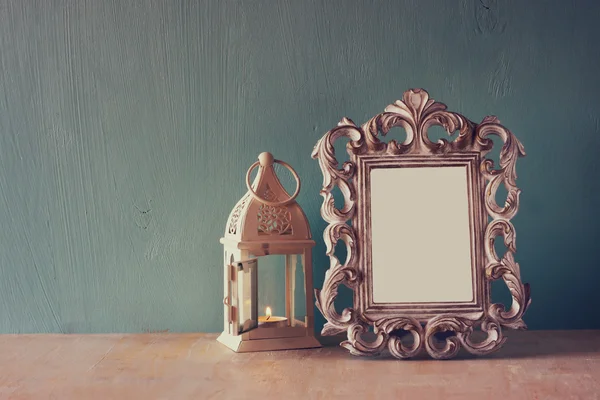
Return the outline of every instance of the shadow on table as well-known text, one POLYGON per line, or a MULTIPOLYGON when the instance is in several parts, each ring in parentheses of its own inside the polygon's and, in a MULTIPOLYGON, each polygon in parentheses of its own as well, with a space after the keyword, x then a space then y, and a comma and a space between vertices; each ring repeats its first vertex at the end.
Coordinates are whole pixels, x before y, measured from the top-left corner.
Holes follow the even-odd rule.
MULTIPOLYGON (((473 355, 462 349, 453 360, 482 359, 515 359, 549 357, 559 357, 580 356, 587 353, 592 358, 600 359, 600 331, 586 330, 572 330, 570 331, 509 331, 504 333, 507 341, 497 352, 483 356, 473 355)), ((318 337, 324 349, 347 352, 338 345, 347 338, 344 336, 336 336, 332 337, 318 337)), ((369 359, 374 360, 394 358, 388 354, 376 357, 358 357, 358 359, 365 360, 369 359)), ((432 360, 424 349, 414 360, 432 360)), ((444 339, 451 334, 436 335, 436 343, 442 347, 444 339)), ((485 336, 480 332, 475 332, 473 338, 476 342, 485 336)), ((411 345, 409 338, 405 345, 411 345)))

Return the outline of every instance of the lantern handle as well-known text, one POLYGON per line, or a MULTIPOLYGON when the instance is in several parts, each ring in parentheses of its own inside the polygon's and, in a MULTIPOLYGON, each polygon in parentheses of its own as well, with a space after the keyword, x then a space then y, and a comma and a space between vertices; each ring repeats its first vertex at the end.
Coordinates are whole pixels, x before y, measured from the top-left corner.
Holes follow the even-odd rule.
POLYGON ((250 176, 253 169, 257 167, 262 161, 256 161, 248 170, 246 176, 246 184, 248 189, 255 199, 266 205, 276 207, 280 206, 284 206, 290 203, 295 200, 299 193, 301 185, 299 177, 295 170, 291 166, 285 162, 277 159, 273 159, 272 161, 281 165, 287 168, 291 172, 294 177, 296 181, 296 189, 294 193, 287 199, 283 201, 275 202, 269 201, 261 198, 253 189, 250 182, 250 176))

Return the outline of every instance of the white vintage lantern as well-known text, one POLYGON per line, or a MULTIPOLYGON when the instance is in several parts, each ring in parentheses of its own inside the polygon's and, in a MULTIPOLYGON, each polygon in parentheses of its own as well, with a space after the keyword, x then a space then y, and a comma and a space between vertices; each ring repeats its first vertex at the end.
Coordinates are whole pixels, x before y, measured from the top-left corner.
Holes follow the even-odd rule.
POLYGON ((262 153, 246 173, 247 192, 236 205, 229 216, 224 237, 220 240, 224 248, 224 330, 217 340, 237 352, 244 352, 321 347, 314 335, 313 299, 312 290, 312 249, 316 243, 311 239, 310 228, 305 214, 295 200, 300 190, 300 181, 296 172, 285 162, 274 159, 271 153, 262 153), (271 274, 265 283, 259 281, 259 269, 267 266, 266 257, 284 257, 286 263, 276 268, 285 268, 285 281, 281 285, 285 291, 285 310, 280 310, 269 305, 259 311, 259 295, 267 289, 267 285, 277 285, 274 279, 278 273, 271 274), (278 163, 289 169, 296 180, 297 188, 290 197, 275 174, 274 163, 278 163), (251 173, 258 165, 258 170, 254 183, 250 184, 251 173), (301 267, 303 279, 296 280, 298 261, 301 267), (304 319, 296 313, 296 308, 305 308, 304 319), (303 304, 296 304, 297 296, 303 297, 303 304), (296 283, 302 283, 302 291, 296 290, 296 283))

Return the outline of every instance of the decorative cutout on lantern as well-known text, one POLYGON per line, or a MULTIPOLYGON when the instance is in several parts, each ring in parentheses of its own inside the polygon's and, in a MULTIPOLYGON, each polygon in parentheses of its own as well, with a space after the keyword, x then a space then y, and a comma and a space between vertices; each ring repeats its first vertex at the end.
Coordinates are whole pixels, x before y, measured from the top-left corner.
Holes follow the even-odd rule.
POLYGON ((240 215, 247 201, 251 196, 248 194, 244 196, 236 206, 231 216, 229 224, 229 233, 235 235, 237 231, 238 223, 240 215))
MULTIPOLYGON (((291 223, 291 214, 287 207, 288 206, 271 206, 263 203, 259 208, 258 213, 258 218, 259 224, 258 226, 259 234, 264 235, 280 235, 293 234, 291 223)), ((280 202, 278 197, 267 184, 263 197, 265 200, 273 202, 280 202)))
MULTIPOLYGON (((225 234, 221 239, 224 249, 224 330, 217 340, 237 352, 242 352, 321 347, 314 334, 312 275, 312 249, 316 243, 311 239, 310 228, 305 214, 295 200, 301 190, 299 177, 289 164, 276 159, 269 153, 260 153, 258 160, 247 170, 246 181, 248 191, 235 206, 228 219, 225 234), (258 305, 261 288, 276 284, 275 280, 280 273, 266 274, 269 280, 265 282, 259 282, 258 266, 264 257, 284 255, 285 263, 278 269, 285 273, 285 283, 280 287, 285 287, 285 316, 272 315, 271 305, 266 307, 264 316, 258 316, 258 305), (296 191, 291 195, 285 190, 275 173, 273 163, 278 163, 290 170, 297 183, 296 191), (299 317, 296 312, 297 306, 305 306, 304 318, 299 317), (297 263, 301 267, 303 279, 296 279, 297 263), (258 170, 252 185, 250 181, 251 173, 258 166, 258 170), (303 304, 298 304, 295 299, 304 295, 303 304), (301 290, 296 290, 296 283, 303 284, 301 290)), ((263 268, 267 266, 270 262, 263 262, 263 268)))

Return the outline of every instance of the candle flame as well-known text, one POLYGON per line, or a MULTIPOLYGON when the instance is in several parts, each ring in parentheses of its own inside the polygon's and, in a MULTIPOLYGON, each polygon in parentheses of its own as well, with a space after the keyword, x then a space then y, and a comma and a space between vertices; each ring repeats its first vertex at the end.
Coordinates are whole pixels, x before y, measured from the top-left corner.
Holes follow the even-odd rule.
POLYGON ((272 315, 272 311, 270 307, 266 307, 266 309, 265 313, 267 317, 268 320, 272 315))

